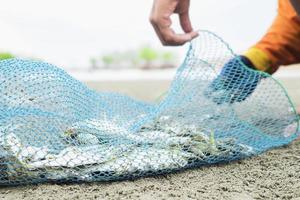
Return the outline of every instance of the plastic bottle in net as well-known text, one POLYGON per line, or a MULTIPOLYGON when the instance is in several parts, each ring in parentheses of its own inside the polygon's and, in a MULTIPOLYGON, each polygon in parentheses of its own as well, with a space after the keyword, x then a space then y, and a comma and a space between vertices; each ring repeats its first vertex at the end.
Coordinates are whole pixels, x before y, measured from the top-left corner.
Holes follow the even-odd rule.
POLYGON ((161 102, 153 104, 145 103, 120 94, 93 91, 57 67, 43 62, 15 59, 0 61, 0 185, 13 185, 44 182, 81 182, 119 180, 166 173, 204 165, 231 161, 256 155, 268 149, 288 144, 298 136, 298 118, 292 103, 283 87, 274 79, 267 74, 247 68, 221 39, 210 32, 202 31, 197 39, 192 42, 184 62, 179 68, 167 94, 161 102), (221 68, 231 60, 231 69, 224 75, 221 68))

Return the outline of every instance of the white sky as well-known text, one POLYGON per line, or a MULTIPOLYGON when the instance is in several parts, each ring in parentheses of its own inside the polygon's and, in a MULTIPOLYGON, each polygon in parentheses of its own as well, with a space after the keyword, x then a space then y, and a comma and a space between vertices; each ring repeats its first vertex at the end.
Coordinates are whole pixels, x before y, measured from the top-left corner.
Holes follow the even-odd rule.
MULTIPOLYGON (((108 51, 117 50, 123 50, 135 48, 145 44, 151 44, 153 47, 170 49, 176 51, 185 52, 186 47, 176 48, 166 48, 161 46, 148 20, 149 13, 152 5, 152 0, 41 0, 28 0, 24 1, 18 0, 0 0, 0 50, 10 51, 19 55, 41 58, 47 61, 63 67, 87 67, 89 64, 89 58, 108 51)), ((237 52, 243 51, 258 40, 264 33, 272 21, 276 13, 277 1, 273 0, 191 0, 191 16, 194 28, 214 31, 228 42, 233 48, 237 52)), ((176 28, 178 31, 178 24, 176 28)))

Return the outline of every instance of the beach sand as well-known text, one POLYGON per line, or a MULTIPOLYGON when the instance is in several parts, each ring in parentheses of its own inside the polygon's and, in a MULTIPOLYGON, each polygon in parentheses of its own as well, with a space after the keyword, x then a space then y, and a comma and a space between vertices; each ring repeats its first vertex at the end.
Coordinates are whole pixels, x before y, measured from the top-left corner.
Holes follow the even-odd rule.
MULTIPOLYGON (((0 188, 0 199, 10 199, 14 200, 21 199, 79 199, 83 200, 88 199, 191 199, 224 199, 239 200, 262 199, 287 199, 300 200, 300 139, 287 146, 269 151, 259 156, 244 160, 227 164, 218 165, 207 167, 202 167, 178 173, 155 177, 141 178, 137 180, 105 183, 77 184, 60 185, 52 184, 47 184, 0 188)), ((168 88, 169 82, 165 82, 121 83, 87 83, 90 87, 101 90, 117 91, 126 94, 132 95, 140 99, 150 101, 154 101, 168 88)), ((284 84, 289 90, 297 105, 300 105, 299 92, 300 86, 295 85, 295 80, 286 79, 284 84)))
POLYGON ((88 199, 144 199, 148 200, 157 199, 220 199, 240 200, 261 199, 287 199, 300 200, 300 141, 297 141, 285 147, 269 151, 259 156, 244 160, 232 163, 207 167, 203 167, 178 173, 162 176, 143 178, 131 181, 126 181, 107 183, 79 184, 60 185, 48 184, 14 187, 0 188, 0 199, 22 199, 26 200, 35 199, 79 199, 83 200, 88 199))

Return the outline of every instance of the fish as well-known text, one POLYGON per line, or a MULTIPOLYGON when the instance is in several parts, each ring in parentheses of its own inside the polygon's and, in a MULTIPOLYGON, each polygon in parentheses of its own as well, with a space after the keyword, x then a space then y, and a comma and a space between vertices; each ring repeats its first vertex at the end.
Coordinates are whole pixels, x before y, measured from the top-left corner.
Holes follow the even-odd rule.
POLYGON ((27 165, 30 170, 35 170, 45 168, 58 168, 56 167, 73 168, 88 165, 99 164, 104 163, 117 158, 121 156, 126 152, 131 150, 133 146, 126 145, 122 145, 116 146, 105 144, 100 144, 102 145, 97 145, 81 147, 71 146, 64 149, 58 154, 48 154, 44 160, 33 162, 28 163, 27 165))
POLYGON ((154 172, 166 170, 178 169, 187 166, 189 158, 194 156, 190 153, 186 152, 175 149, 159 149, 151 147, 149 148, 137 148, 135 149, 127 155, 125 155, 115 160, 106 163, 102 165, 92 166, 86 169, 85 168, 85 173, 91 174, 90 178, 98 178, 93 176, 96 174, 99 178, 106 175, 111 174, 117 177, 120 176, 129 176, 133 174, 144 174, 148 172, 154 172))
POLYGON ((0 137, 0 148, 3 148, 9 154, 1 158, 4 163, 4 159, 9 160, 8 164, 0 167, 7 169, 6 176, 13 180, 20 178, 29 178, 56 180, 71 180, 73 179, 86 181, 99 180, 116 177, 128 177, 150 173, 155 173, 163 171, 168 171, 185 168, 197 162, 208 163, 230 157, 235 156, 247 156, 252 155, 255 151, 252 147, 238 142, 233 138, 215 138, 214 131, 207 128, 199 127, 193 124, 182 124, 174 119, 170 116, 162 116, 143 126, 138 132, 131 132, 125 128, 113 123, 113 120, 92 119, 76 122, 61 133, 61 139, 64 143, 63 148, 58 152, 54 153, 47 147, 37 147, 23 144, 16 134, 12 133, 0 137))

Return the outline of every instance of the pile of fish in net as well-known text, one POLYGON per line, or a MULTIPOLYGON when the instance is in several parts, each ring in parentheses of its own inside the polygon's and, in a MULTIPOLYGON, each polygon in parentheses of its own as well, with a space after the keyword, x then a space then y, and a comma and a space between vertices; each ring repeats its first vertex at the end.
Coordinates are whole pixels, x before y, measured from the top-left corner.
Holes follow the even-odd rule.
POLYGON ((13 185, 46 182, 82 182, 120 180, 152 175, 162 174, 199 166, 232 161, 256 155, 269 149, 287 144, 298 137, 298 116, 286 92, 278 82, 267 74, 250 69, 245 66, 239 70, 232 69, 231 75, 226 81, 234 81, 241 76, 246 76, 249 83, 259 78, 259 83, 252 93, 241 101, 230 101, 216 102, 215 99, 229 98, 240 99, 249 88, 249 84, 244 83, 237 88, 210 90, 213 81, 222 77, 221 68, 231 59, 236 57, 227 44, 214 34, 203 30, 197 39, 192 42, 184 62, 179 68, 166 96, 159 103, 145 103, 121 94, 93 91, 57 67, 43 62, 15 59, 0 61, 0 185, 13 185))

